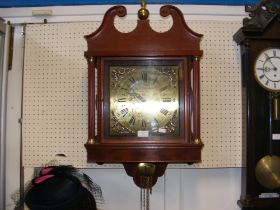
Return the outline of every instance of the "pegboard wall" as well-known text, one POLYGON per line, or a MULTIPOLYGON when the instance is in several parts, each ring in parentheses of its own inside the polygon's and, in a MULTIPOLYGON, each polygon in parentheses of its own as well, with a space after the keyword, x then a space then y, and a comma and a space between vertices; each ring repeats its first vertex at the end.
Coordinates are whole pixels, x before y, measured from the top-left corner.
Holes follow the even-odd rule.
MULTIPOLYGON (((71 164, 77 167, 120 167, 119 165, 107 164, 101 166, 86 163, 86 152, 84 145, 87 139, 87 62, 83 55, 87 48, 84 36, 93 32, 100 26, 101 22, 77 22, 73 23, 37 24, 26 25, 25 40, 23 103, 23 154, 24 166, 29 167, 41 166, 51 161, 55 160, 62 164, 71 164)), ((201 133, 202 140, 205 145, 202 152, 202 163, 193 165, 181 164, 172 164, 168 166, 174 168, 190 167, 205 168, 228 167, 240 167, 242 146, 241 137, 241 85, 239 49, 232 39, 232 35, 241 27, 241 21, 197 21, 193 20, 186 23, 193 30, 204 35, 202 42, 202 49, 204 53, 201 63, 201 133)), ((133 30, 136 26, 136 20, 121 20, 117 18, 115 24, 119 31, 126 32, 133 30)), ((154 30, 162 32, 168 30, 172 24, 172 19, 150 21, 154 30)))

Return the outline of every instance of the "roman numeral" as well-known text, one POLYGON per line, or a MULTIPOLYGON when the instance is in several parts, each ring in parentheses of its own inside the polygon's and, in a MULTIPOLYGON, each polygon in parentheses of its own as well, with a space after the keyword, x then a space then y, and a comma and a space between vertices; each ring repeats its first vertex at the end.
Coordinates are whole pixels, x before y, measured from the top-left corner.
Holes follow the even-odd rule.
POLYGON ((265 84, 268 85, 269 84, 269 80, 267 80, 265 84))
POLYGON ((135 83, 135 79, 131 76, 132 77, 129 77, 130 82, 133 84, 135 83))
POLYGON ((276 50, 273 50, 273 56, 276 57, 276 50))
POLYGON ((145 120, 142 120, 141 124, 142 126, 142 128, 146 128, 147 125, 145 120))
POLYGON ((274 88, 278 88, 276 87, 277 83, 275 82, 274 82, 274 88))
POLYGON ((161 113, 166 116, 167 115, 169 111, 165 109, 162 108, 160 111, 160 113, 161 113))
POLYGON ((264 69, 262 68, 257 68, 257 70, 264 71, 264 69))
POLYGON ((129 89, 122 87, 121 88, 122 90, 129 91, 129 89))
POLYGON ((120 98, 116 100, 119 102, 126 102, 127 100, 127 98, 120 98))
POLYGON ((264 73, 263 75, 260 75, 259 78, 261 79, 265 77, 264 73))
POLYGON ((134 116, 133 115, 129 121, 129 123, 130 125, 134 125, 136 120, 134 116))
POLYGON ((160 89, 161 93, 162 92, 168 89, 169 87, 170 86, 165 86, 161 88, 160 89))
POLYGON ((171 102, 173 100, 170 98, 163 98, 162 101, 165 102, 171 102))
POLYGON ((147 72, 143 72, 141 73, 142 77, 142 80, 145 82, 147 82, 147 78, 148 78, 147 72))
POLYGON ((128 112, 128 108, 124 108, 126 109, 123 109, 120 111, 120 115, 123 117, 125 117, 128 112))

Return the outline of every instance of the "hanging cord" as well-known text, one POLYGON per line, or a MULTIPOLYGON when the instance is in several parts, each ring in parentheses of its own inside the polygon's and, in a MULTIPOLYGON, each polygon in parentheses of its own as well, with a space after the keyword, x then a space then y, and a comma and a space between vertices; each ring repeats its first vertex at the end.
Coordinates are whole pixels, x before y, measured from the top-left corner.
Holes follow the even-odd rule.
POLYGON ((140 188, 140 209, 143 210, 150 210, 150 195, 152 192, 152 188, 150 187, 152 184, 152 177, 147 177, 141 176, 140 179, 141 186, 144 186, 140 188))

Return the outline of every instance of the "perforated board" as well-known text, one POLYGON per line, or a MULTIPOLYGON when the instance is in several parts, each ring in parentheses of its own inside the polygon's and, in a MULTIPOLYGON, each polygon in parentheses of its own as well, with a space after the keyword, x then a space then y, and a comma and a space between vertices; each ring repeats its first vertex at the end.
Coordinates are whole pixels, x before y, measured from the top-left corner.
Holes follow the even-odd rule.
MULTIPOLYGON (((93 32, 100 26, 101 22, 77 22, 73 23, 38 24, 27 25, 26 32, 24 66, 23 111, 23 154, 24 166, 40 166, 54 160, 62 164, 71 164, 77 167, 120 167, 120 165, 110 164, 100 166, 86 163, 86 152, 84 145, 87 139, 87 62, 83 55, 87 48, 84 36, 93 32)), ((188 21, 188 26, 193 30, 204 35, 202 42, 202 49, 204 53, 201 63, 201 133, 202 140, 205 145, 202 152, 202 163, 193 165, 181 164, 173 164, 169 166, 174 168, 191 167, 209 168, 224 167, 240 167, 242 146, 241 139, 241 95, 240 62, 239 49, 233 41, 231 36, 242 26, 240 21, 188 21)), ((119 31, 126 32, 133 30, 137 21, 116 19, 115 24, 119 31)), ((173 24, 171 19, 150 21, 155 31, 166 31, 173 24)))

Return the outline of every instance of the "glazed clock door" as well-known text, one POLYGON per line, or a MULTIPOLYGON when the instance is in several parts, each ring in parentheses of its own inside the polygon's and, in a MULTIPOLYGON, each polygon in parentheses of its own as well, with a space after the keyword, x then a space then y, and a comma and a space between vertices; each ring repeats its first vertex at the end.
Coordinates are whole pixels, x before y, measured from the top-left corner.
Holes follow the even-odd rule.
POLYGON ((113 59, 107 58, 103 60, 106 72, 104 82, 107 86, 104 92, 105 96, 104 112, 106 117, 104 121, 105 137, 113 140, 123 135, 128 139, 156 141, 161 141, 171 139, 178 140, 184 136, 184 131, 180 122, 180 116, 183 116, 184 110, 182 98, 179 96, 184 94, 182 77, 183 71, 183 65, 186 65, 186 59, 177 60, 164 58, 164 59, 157 58, 143 59, 113 59))
POLYGON ((266 49, 257 56, 254 68, 255 76, 257 82, 264 88, 269 91, 274 92, 280 92, 280 48, 269 48, 267 49, 266 49))

